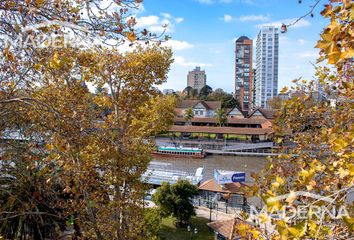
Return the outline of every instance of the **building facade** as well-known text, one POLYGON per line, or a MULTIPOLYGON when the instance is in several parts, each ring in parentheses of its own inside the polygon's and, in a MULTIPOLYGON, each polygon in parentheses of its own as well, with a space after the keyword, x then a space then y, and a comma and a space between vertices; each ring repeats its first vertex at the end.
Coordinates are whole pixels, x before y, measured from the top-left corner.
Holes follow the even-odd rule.
POLYGON ((187 86, 189 86, 193 88, 194 89, 198 90, 198 93, 206 84, 206 75, 205 70, 201 70, 201 68, 200 67, 196 67, 194 70, 190 71, 189 72, 187 78, 187 86))
POLYGON ((236 40, 235 45, 235 91, 234 96, 239 102, 242 110, 248 110, 252 108, 253 96, 253 82, 252 59, 252 51, 253 41, 246 36, 242 36, 236 40))
POLYGON ((252 71, 253 75, 253 80, 252 87, 253 85, 252 94, 253 95, 252 102, 252 107, 256 106, 256 93, 255 89, 256 89, 255 87, 257 83, 256 82, 257 80, 256 75, 257 71, 254 67, 252 71))
POLYGON ((279 48, 279 37, 278 28, 271 26, 262 26, 257 38, 256 53, 256 70, 257 68, 256 77, 257 81, 256 82, 255 91, 256 99, 255 103, 256 107, 266 107, 267 100, 277 96, 278 90, 278 70, 279 48))

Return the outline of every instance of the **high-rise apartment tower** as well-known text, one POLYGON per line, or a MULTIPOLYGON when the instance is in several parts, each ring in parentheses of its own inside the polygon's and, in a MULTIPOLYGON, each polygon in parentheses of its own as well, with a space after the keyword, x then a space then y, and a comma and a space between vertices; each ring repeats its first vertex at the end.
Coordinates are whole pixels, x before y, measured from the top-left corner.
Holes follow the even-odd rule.
POLYGON ((278 28, 271 26, 262 26, 257 38, 256 53, 256 79, 255 94, 256 98, 255 103, 256 107, 266 107, 267 100, 277 96, 278 90, 278 69, 279 41, 279 37, 278 28))
POLYGON ((246 36, 242 36, 236 40, 235 45, 235 91, 234 96, 239 102, 242 110, 248 110, 252 108, 253 90, 253 80, 252 57, 252 51, 253 41, 246 36))
POLYGON ((189 71, 187 78, 187 86, 189 86, 193 88, 198 90, 198 93, 206 84, 206 75, 205 70, 201 70, 201 68, 200 67, 196 67, 193 71, 189 71))

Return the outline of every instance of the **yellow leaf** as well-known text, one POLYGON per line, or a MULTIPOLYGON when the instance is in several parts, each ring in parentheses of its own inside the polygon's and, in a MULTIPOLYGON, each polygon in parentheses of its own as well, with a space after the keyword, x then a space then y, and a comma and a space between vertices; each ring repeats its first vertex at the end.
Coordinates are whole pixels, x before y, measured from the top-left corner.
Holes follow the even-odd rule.
POLYGON ((41 69, 41 65, 39 64, 35 64, 34 67, 35 70, 39 71, 41 69))
POLYGON ((52 144, 47 143, 46 145, 46 149, 49 151, 51 151, 55 148, 54 147, 52 144))
POLYGON ((343 217, 343 219, 349 229, 349 230, 354 231, 354 218, 350 217, 345 217, 347 216, 343 217))
POLYGON ((288 229, 289 232, 292 236, 297 237, 300 235, 300 234, 299 230, 295 229, 297 228, 291 227, 289 228, 288 229))
POLYGON ((134 32, 127 32, 126 35, 129 41, 134 42, 136 40, 136 36, 134 32))
POLYGON ((339 60, 341 55, 340 51, 336 51, 332 52, 329 54, 328 61, 329 64, 334 64, 338 63, 339 60))
POLYGON ((354 56, 354 49, 350 48, 350 49, 344 52, 342 52, 340 58, 342 59, 346 59, 353 58, 354 56))
POLYGON ((334 147, 335 150, 338 151, 339 151, 347 147, 349 143, 340 138, 338 138, 333 142, 335 146, 334 147))
POLYGON ((343 169, 342 167, 338 170, 339 176, 341 179, 349 175, 350 173, 347 169, 343 169))
POLYGON ((36 4, 37 6, 41 6, 43 4, 43 0, 36 0, 36 4))

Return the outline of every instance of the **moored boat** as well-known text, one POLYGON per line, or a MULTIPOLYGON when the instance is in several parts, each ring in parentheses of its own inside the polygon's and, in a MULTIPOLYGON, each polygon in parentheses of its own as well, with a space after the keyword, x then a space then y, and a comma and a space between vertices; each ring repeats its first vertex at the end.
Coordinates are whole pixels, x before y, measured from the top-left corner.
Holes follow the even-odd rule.
POLYGON ((181 147, 167 146, 159 146, 155 152, 153 154, 156 156, 168 157, 189 158, 204 158, 205 156, 205 154, 203 150, 199 148, 191 148, 180 146, 181 147))

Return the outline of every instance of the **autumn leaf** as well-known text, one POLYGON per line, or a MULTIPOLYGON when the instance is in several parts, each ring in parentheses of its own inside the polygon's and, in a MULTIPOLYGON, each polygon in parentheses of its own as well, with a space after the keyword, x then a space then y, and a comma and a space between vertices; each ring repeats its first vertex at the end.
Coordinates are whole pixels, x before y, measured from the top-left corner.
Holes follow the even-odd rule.
POLYGON ((136 41, 136 36, 134 32, 127 32, 126 35, 129 41, 132 42, 136 41))

